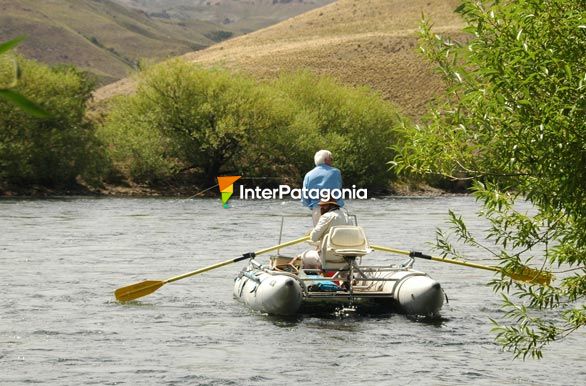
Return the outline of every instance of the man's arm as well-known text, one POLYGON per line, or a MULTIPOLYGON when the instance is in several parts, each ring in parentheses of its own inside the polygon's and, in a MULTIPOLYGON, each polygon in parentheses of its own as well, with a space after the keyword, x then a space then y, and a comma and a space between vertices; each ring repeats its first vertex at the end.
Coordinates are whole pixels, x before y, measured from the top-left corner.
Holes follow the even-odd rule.
POLYGON ((330 229, 330 225, 334 218, 334 217, 330 216, 326 213, 320 217, 319 221, 313 229, 310 234, 310 239, 314 242, 318 242, 323 237, 324 233, 330 229))

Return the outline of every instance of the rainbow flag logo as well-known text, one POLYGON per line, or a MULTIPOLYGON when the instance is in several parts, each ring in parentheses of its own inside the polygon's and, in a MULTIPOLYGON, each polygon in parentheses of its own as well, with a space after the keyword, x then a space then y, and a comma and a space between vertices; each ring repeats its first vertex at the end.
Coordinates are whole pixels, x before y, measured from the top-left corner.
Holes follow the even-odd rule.
POLYGON ((222 204, 224 208, 229 208, 228 201, 233 194, 233 185, 237 180, 241 178, 241 176, 221 176, 217 177, 218 181, 219 188, 221 193, 222 204))

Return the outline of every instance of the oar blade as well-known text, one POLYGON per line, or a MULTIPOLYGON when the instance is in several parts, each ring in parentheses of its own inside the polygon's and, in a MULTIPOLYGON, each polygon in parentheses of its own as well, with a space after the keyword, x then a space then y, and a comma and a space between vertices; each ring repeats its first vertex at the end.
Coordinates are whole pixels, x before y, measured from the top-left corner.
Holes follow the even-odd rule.
POLYGON ((534 269, 526 266, 522 266, 521 269, 509 272, 510 271, 503 271, 503 273, 515 280, 524 282, 528 283, 539 284, 545 286, 549 286, 553 278, 553 274, 550 272, 534 269))
POLYGON ((117 289, 115 292, 115 296, 117 300, 121 302, 125 302, 137 299, 143 297, 152 293, 165 284, 165 281, 148 280, 117 289))

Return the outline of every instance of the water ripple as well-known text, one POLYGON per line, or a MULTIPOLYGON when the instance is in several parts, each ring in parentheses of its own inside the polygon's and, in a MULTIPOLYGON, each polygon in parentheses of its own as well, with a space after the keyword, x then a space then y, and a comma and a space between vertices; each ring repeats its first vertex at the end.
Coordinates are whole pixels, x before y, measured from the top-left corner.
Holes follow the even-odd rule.
MULTIPOLYGON (((414 267, 426 271, 440 282, 451 299, 437 318, 425 319, 392 314, 340 317, 333 314, 309 314, 279 319, 252 311, 232 299, 233 277, 245 263, 239 263, 166 285, 147 297, 122 304, 115 301, 113 291, 119 287, 144 280, 162 280, 278 243, 281 214, 287 215, 283 240, 298 238, 311 224, 306 211, 293 202, 236 202, 232 210, 220 210, 217 200, 67 198, 42 200, 0 200, 0 263, 5 273, 5 285, 0 288, 0 363, 2 384, 44 383, 53 384, 115 385, 120 384, 217 385, 314 384, 327 379, 327 384, 500 384, 577 385, 586 375, 584 368, 586 339, 583 335, 570 336, 566 341, 553 343, 543 361, 511 361, 511 356, 494 343, 489 316, 501 317, 500 300, 485 284, 492 276, 486 272, 419 260, 414 267)), ((458 208, 470 222, 469 229, 473 232, 485 226, 473 213, 476 205, 472 198, 455 196, 444 198, 394 198, 348 203, 373 243, 408 249, 428 250, 427 242, 434 239, 435 227, 444 224, 448 208, 458 208)), ((402 262, 405 258, 376 253, 368 256, 369 261, 378 264, 402 262)), ((306 247, 301 245, 285 251, 295 253, 306 247)))

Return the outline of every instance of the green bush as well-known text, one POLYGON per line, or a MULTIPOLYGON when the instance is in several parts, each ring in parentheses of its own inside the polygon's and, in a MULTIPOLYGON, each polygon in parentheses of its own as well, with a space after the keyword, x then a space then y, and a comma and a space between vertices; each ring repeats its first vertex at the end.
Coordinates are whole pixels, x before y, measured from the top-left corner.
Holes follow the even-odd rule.
POLYGON ((71 67, 51 68, 33 61, 21 58, 17 58, 21 76, 14 90, 28 98, 37 102, 50 116, 42 118, 34 117, 8 101, 0 100, 0 185, 22 187, 37 185, 53 188, 75 186, 79 176, 89 183, 98 183, 106 165, 100 145, 95 136, 94 127, 85 119, 85 107, 93 89, 94 82, 83 74, 71 67))
POLYGON ((275 87, 288 95, 299 114, 295 123, 297 134, 297 143, 305 151, 299 166, 301 170, 307 170, 313 167, 313 153, 322 147, 333 152, 335 165, 342 170, 345 185, 355 184, 360 187, 366 187, 374 190, 387 188, 389 181, 394 180, 394 174, 390 172, 384 160, 394 156, 393 150, 389 146, 399 142, 395 131, 401 123, 401 119, 391 104, 383 100, 381 96, 366 87, 354 88, 344 86, 327 77, 320 77, 307 73, 299 73, 282 76, 274 83, 275 87))
POLYGON ((180 60, 176 60, 151 67, 140 74, 138 89, 133 96, 118 99, 112 103, 113 107, 100 134, 110 145, 111 156, 117 166, 134 180, 141 182, 157 182, 171 177, 183 170, 194 170, 199 179, 206 182, 212 182, 222 168, 238 157, 254 138, 272 122, 266 122, 261 93, 253 80, 218 70, 209 71, 180 60))

